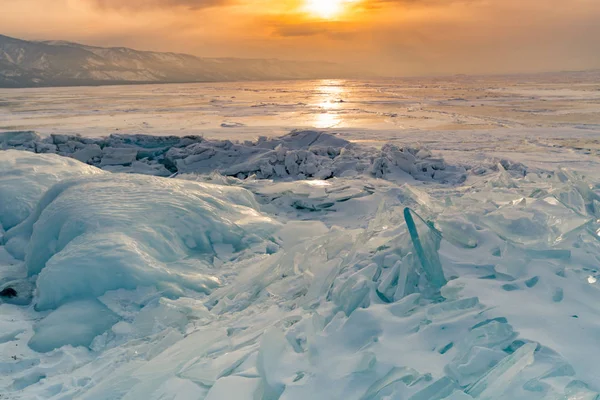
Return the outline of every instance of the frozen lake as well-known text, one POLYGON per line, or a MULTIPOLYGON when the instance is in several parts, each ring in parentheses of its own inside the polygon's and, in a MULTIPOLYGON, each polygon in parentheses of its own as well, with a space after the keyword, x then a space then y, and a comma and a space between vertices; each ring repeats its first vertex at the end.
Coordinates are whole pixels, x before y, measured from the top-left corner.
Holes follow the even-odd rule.
MULTIPOLYGON (((350 81, 338 80, 121 86, 26 89, 14 90, 0 89, 0 131, 33 130, 42 135, 57 134, 74 134, 90 137, 106 136, 112 133, 162 135, 201 135, 210 139, 253 140, 260 136, 280 136, 294 129, 314 128, 335 133, 348 140, 378 145, 390 141, 402 144, 417 143, 444 152, 445 156, 458 159, 480 157, 480 153, 496 153, 502 156, 518 151, 522 158, 526 152, 538 163, 536 153, 566 149, 596 154, 600 147, 600 83, 590 80, 573 82, 539 78, 478 78, 460 77, 452 79, 416 79, 400 81, 350 81)), ((581 158, 565 155, 566 159, 581 162, 581 158)))
POLYGON ((591 82, 570 83, 524 82, 487 78, 457 78, 453 80, 431 79, 396 81, 345 81, 341 80, 159 85, 23 89, 0 89, 0 130, 35 130, 43 134, 62 133, 103 136, 114 132, 165 135, 203 134, 208 137, 229 138, 233 135, 279 135, 295 128, 314 128, 347 131, 370 129, 379 130, 421 130, 434 131, 556 127, 598 128, 600 124, 600 84, 591 82))
POLYGON ((6 399, 317 400, 549 400, 597 399, 599 395, 600 235, 600 83, 582 80, 483 78, 460 78, 441 80, 276 82, 0 90, 0 200, 0 398, 6 399))

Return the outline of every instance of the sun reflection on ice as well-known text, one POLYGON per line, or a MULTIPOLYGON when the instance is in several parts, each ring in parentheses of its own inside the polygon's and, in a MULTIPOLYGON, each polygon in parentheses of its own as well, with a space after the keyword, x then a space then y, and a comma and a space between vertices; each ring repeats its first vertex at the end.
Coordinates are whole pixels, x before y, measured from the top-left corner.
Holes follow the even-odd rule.
POLYGON ((314 115, 314 126, 317 128, 332 128, 338 125, 341 121, 338 115, 327 112, 323 112, 323 113, 314 115))
POLYGON ((314 104, 321 112, 314 115, 314 120, 313 125, 317 128, 331 128, 339 125, 342 121, 339 115, 339 112, 343 103, 343 96, 347 91, 344 85, 344 81, 338 80, 323 80, 314 88, 315 98, 314 104))
POLYGON ((308 181, 303 182, 310 186, 321 187, 329 186, 332 184, 328 182, 321 180, 306 180, 308 181))

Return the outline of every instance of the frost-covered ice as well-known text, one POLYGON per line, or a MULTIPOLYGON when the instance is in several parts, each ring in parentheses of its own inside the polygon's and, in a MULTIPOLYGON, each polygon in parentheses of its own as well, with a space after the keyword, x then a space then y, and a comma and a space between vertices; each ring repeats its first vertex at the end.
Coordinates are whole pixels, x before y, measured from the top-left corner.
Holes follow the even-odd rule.
MULTIPOLYGON (((115 135, 98 139, 68 135, 45 136, 23 131, 2 134, 0 158, 0 218, 3 229, 0 250, 0 289, 13 288, 17 293, 0 298, 0 399, 247 399, 464 400, 473 399, 558 400, 597 399, 600 392, 599 364, 600 270, 600 166, 585 150, 557 148, 552 160, 533 157, 524 150, 511 156, 502 148, 493 148, 493 158, 475 152, 469 158, 433 142, 432 151, 408 142, 376 146, 313 130, 298 130, 284 136, 237 142, 196 137, 115 135)), ((512 129, 505 138, 506 148, 523 146, 512 129)))

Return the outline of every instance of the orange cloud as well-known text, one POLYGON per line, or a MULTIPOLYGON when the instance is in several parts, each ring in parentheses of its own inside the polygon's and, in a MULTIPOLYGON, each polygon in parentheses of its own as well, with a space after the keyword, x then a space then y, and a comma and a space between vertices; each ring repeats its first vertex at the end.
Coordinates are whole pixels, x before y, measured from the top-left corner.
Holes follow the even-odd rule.
POLYGON ((200 9, 210 7, 221 6, 231 4, 232 0, 129 0, 125 1, 121 0, 89 0, 101 8, 110 9, 108 8, 121 9, 126 9, 134 11, 139 10, 144 10, 158 8, 162 8, 183 7, 189 9, 200 9))

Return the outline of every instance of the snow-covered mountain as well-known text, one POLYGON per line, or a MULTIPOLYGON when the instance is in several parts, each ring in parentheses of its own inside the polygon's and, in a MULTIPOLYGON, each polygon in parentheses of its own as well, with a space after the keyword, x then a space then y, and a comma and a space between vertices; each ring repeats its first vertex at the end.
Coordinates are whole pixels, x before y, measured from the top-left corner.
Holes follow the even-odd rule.
POLYGON ((124 83, 159 83, 221 81, 308 79, 331 78, 350 78, 357 74, 338 64, 320 62, 290 61, 271 59, 201 58, 186 54, 140 51, 122 47, 112 48, 97 47, 62 41, 27 41, 0 35, 0 87, 16 87, 113 84, 124 83))

